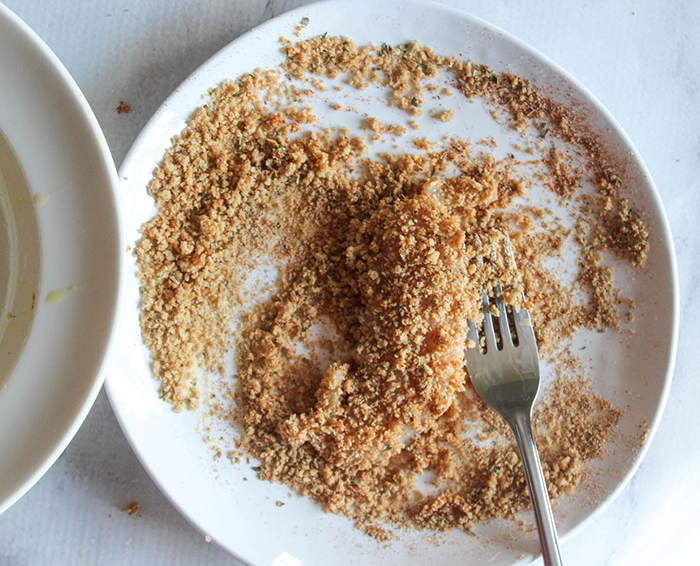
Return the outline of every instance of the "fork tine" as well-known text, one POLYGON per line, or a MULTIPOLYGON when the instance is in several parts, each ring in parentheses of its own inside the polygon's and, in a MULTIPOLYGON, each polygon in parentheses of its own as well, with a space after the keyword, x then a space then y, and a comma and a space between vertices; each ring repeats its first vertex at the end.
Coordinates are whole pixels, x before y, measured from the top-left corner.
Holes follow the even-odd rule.
POLYGON ((513 309, 514 324, 519 343, 520 345, 534 346, 536 349, 536 341, 534 331, 528 311, 523 307, 518 310, 513 309))
POLYGON ((490 304, 488 294, 484 291, 482 299, 482 311, 484 315, 484 333, 486 344, 486 351, 489 353, 495 353, 497 350, 496 338, 490 308, 490 304))
POLYGON ((494 291, 496 299, 496 303, 499 311, 499 328, 501 337, 501 341, 504 347, 513 345, 513 343, 509 325, 507 312, 505 304, 503 300, 502 286, 499 284, 494 287, 494 291))
POLYGON ((470 348, 466 348, 469 350, 475 349, 479 352, 479 334, 477 325, 469 320, 467 322, 468 327, 467 338, 468 343, 470 341, 475 344, 470 348))

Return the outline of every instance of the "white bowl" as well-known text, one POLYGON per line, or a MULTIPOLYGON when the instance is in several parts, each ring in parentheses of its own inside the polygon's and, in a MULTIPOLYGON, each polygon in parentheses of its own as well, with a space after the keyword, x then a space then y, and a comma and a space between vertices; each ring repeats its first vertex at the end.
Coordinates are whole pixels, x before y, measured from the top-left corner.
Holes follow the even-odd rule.
MULTIPOLYGON (((551 61, 522 42, 484 22, 455 9, 423 2, 352 2, 330 1, 307 6, 273 19, 232 42, 203 65, 176 90, 150 120, 126 157, 120 172, 122 195, 127 216, 126 237, 131 246, 138 240, 138 227, 156 212, 146 187, 172 136, 180 132, 194 109, 201 105, 208 89, 258 67, 271 68, 281 63, 278 36, 293 37, 295 27, 306 16, 305 36, 346 35, 359 43, 397 44, 416 39, 442 54, 457 55, 526 77, 581 113, 619 162, 625 164, 624 176, 633 205, 642 210, 649 229, 651 247, 647 267, 624 280, 626 291, 637 300, 636 336, 629 333, 584 334, 578 338, 587 345, 585 358, 596 389, 619 406, 628 408, 603 458, 593 463, 587 484, 554 504, 563 540, 591 521, 617 496, 639 465, 658 424, 670 385, 677 339, 678 297, 675 259, 668 224, 657 191, 642 160, 617 122, 590 92, 551 61)), ((124 256, 129 261, 118 351, 111 359, 106 386, 117 417, 137 456, 160 489, 194 526, 243 561, 258 564, 381 564, 529 563, 539 552, 535 533, 523 533, 513 522, 495 521, 476 527, 477 538, 457 532, 441 535, 442 545, 431 544, 430 533, 404 533, 384 546, 358 532, 347 518, 328 514, 306 499, 290 496, 286 486, 258 481, 249 466, 212 461, 212 453, 197 430, 211 425, 194 414, 175 414, 159 397, 159 384, 151 377, 148 353, 143 346, 138 325, 139 286, 132 257, 124 256), (275 500, 285 501, 284 507, 276 507, 275 500)), ((420 133, 428 138, 462 126, 464 135, 480 138, 493 134, 502 152, 510 148, 509 135, 463 100, 453 124, 428 123, 420 133)), ((321 123, 344 121, 356 131, 360 117, 332 111, 322 102, 315 106, 321 123)), ((386 105, 368 92, 361 101, 362 110, 381 119, 386 105)), ((230 438, 233 431, 216 429, 230 438)))
POLYGON ((27 491, 46 471, 66 447, 85 418, 102 385, 104 360, 114 335, 114 323, 119 306, 122 275, 121 223, 116 192, 116 172, 107 144, 89 105, 64 67, 38 36, 0 3, 0 177, 0 192, 3 196, 0 265, 0 305, 5 324, 0 325, 0 352, 6 357, 0 370, 6 378, 0 389, 0 514, 27 491))

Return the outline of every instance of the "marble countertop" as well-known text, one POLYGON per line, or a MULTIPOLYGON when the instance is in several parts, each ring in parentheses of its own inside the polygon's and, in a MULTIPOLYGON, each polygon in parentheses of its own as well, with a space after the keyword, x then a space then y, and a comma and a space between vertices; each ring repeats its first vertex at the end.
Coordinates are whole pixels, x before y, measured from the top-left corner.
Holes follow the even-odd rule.
MULTIPOLYGON (((694 281, 700 280, 700 186, 700 34, 700 3, 693 1, 628 0, 573 3, 550 0, 521 1, 453 0, 445 3, 465 10, 509 31, 546 54, 584 83, 618 119, 643 156, 659 189, 671 223, 679 266, 682 318, 677 364, 667 407, 656 436, 638 472, 616 501, 592 524, 562 547, 567 565, 643 565, 695 563, 695 534, 700 524, 700 435, 692 433, 700 426, 700 381, 693 376, 700 365, 700 295, 694 281)), ((239 563, 191 528, 154 485, 133 454, 102 391, 79 433, 53 467, 22 499, 0 517, 0 566, 55 565, 234 565, 239 563), (132 499, 141 502, 141 513, 132 517, 122 511, 132 499)), ((117 167, 145 122, 177 85, 213 53, 259 23, 306 2, 290 0, 2 0, 44 39, 71 73, 91 105, 103 129, 117 167), (115 112, 120 100, 132 107, 128 115, 115 112)))

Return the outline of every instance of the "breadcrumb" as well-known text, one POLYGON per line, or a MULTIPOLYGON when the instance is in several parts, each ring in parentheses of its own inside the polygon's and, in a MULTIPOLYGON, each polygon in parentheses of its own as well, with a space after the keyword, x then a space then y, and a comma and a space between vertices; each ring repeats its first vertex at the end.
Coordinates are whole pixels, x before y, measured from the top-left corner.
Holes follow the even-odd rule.
MULTIPOLYGON (((515 444, 504 422, 481 402, 469 383, 463 364, 467 319, 481 322, 480 292, 501 281, 508 300, 521 307, 524 291, 542 355, 555 355, 557 377, 538 405, 534 428, 551 497, 564 495, 582 481, 588 460, 598 457, 622 413, 594 392, 575 358, 562 346, 579 328, 618 329, 619 315, 611 268, 603 262, 602 250, 611 250, 634 266, 644 266, 649 240, 642 219, 618 196, 619 182, 598 143, 570 111, 548 99, 525 80, 469 61, 440 56, 419 43, 358 47, 351 39, 324 35, 294 43, 281 40, 286 60, 281 70, 257 71, 220 85, 168 149, 148 188, 159 213, 144 225, 135 252, 141 286, 141 330, 163 398, 178 410, 198 408, 201 395, 199 373, 225 374, 225 354, 236 344, 235 420, 243 430, 235 452, 258 458, 260 478, 284 483, 331 511, 354 519, 357 527, 382 541, 392 535, 377 521, 416 528, 472 530, 476 522, 510 516, 530 503, 515 444), (516 208, 531 184, 513 166, 513 160, 473 156, 467 141, 454 139, 440 146, 428 139, 415 139, 419 152, 368 158, 366 140, 343 131, 319 133, 307 127, 319 120, 301 101, 308 94, 283 79, 343 78, 347 85, 361 90, 376 82, 388 91, 390 104, 410 115, 420 115, 428 80, 448 73, 458 92, 502 110, 513 129, 524 134, 540 123, 547 123, 547 135, 576 145, 595 178, 598 195, 579 208, 576 228, 564 230, 549 211, 530 206, 516 208), (252 307, 243 299, 243 282, 264 258, 275 258, 281 271, 270 298, 252 307), (578 249, 579 271, 574 285, 564 285, 547 265, 571 239, 578 249), (336 337, 317 343, 312 330, 321 323, 332 328, 336 337), (427 473, 433 474, 434 493, 419 493, 416 482, 427 473)), ((541 156, 543 185, 562 203, 577 203, 583 174, 564 154, 546 147, 541 156)), ((397 130, 369 117, 365 124, 375 135, 397 130)), ((447 110, 435 116, 448 122, 455 114, 447 110)))
POLYGON ((444 110, 446 111, 441 111, 434 114, 433 117, 438 120, 444 122, 451 122, 454 118, 455 114, 454 110, 444 110))

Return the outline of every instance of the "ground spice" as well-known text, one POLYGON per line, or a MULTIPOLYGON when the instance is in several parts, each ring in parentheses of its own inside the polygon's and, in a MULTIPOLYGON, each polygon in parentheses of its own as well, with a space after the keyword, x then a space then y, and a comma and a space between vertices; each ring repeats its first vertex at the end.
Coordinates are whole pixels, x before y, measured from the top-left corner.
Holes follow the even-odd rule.
MULTIPOLYGON (((358 47, 348 38, 324 36, 281 45, 287 59, 281 70, 257 71, 218 87, 166 153, 149 186, 159 214, 143 225, 135 251, 142 288, 141 327, 164 398, 178 409, 199 407, 201 372, 225 373, 224 354, 236 343, 236 374, 233 417, 241 432, 236 450, 259 460, 258 477, 284 483, 319 502, 327 510, 353 518, 360 529, 380 540, 389 540, 388 524, 443 530, 457 528, 470 532, 479 521, 512 515, 529 503, 515 442, 503 421, 482 403, 469 384, 463 364, 467 319, 480 321, 480 292, 501 281, 509 301, 518 304, 524 290, 542 354, 556 355, 557 377, 539 405, 534 425, 551 497, 568 493, 584 477, 586 461, 599 456, 621 413, 593 391, 564 342, 579 328, 619 328, 619 315, 611 268, 603 263, 601 251, 610 250, 636 267, 644 265, 649 243, 643 221, 618 194, 621 184, 608 165, 602 149, 571 112, 541 94, 525 80, 469 61, 440 56, 419 43, 358 47), (473 155, 468 141, 414 139, 417 152, 368 158, 365 138, 347 132, 303 130, 318 120, 302 100, 314 91, 293 85, 291 78, 317 85, 320 78, 339 78, 358 90, 376 82, 389 92, 389 104, 405 111, 413 128, 431 81, 446 73, 453 89, 508 113, 511 127, 522 133, 535 126, 542 142, 555 139, 579 146, 599 193, 587 199, 579 194, 584 172, 553 144, 542 147, 539 176, 554 197, 572 208, 577 224, 566 229, 550 211, 521 202, 532 182, 514 160, 473 155), (250 307, 244 292, 246 276, 269 257, 280 265, 280 275, 269 299, 250 307), (565 285, 547 266, 569 240, 577 245, 580 270, 573 285, 565 285), (318 326, 333 329, 328 338, 316 339, 318 326), (423 487, 419 483, 429 472, 434 479, 423 487)), ((366 117, 364 126, 376 135, 407 130, 366 117)), ((435 118, 448 122, 454 116, 446 111, 435 118)))

